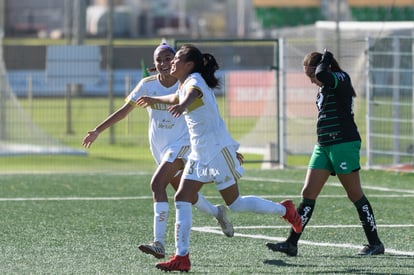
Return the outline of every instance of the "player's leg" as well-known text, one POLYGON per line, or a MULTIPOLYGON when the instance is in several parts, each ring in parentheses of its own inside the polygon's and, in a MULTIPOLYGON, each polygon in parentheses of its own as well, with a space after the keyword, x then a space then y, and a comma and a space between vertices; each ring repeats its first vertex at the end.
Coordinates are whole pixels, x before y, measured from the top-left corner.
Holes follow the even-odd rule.
POLYGON ((294 223, 297 230, 302 230, 296 226, 302 227, 300 221, 293 204, 291 201, 286 201, 285 205, 278 203, 256 196, 240 196, 237 181, 242 175, 244 171, 243 170, 234 148, 230 147, 225 147, 220 153, 209 165, 209 171, 216 171, 214 178, 216 185, 228 207, 233 211, 238 212, 251 212, 263 214, 276 214, 285 218, 291 223, 294 223))
MULTIPOLYGON (((198 191, 198 198, 196 202, 193 206, 198 210, 209 215, 214 216, 217 221, 224 235, 228 237, 234 237, 234 231, 232 223, 228 219, 226 214, 226 210, 224 206, 219 204, 218 205, 214 205, 209 201, 198 191)), ((172 184, 176 191, 178 189, 179 183, 182 173, 182 171, 178 171, 180 172, 174 177, 172 184)))
MULTIPOLYGON (((198 196, 197 194, 204 183, 198 181, 185 178, 187 172, 185 172, 175 196, 176 217, 175 230, 175 239, 176 251, 174 256, 167 261, 156 264, 156 268, 167 271, 189 271, 191 267, 189 256, 190 235, 192 224, 192 204, 196 202, 198 196)), ((188 162, 186 168, 187 170, 188 162)))
POLYGON ((139 245, 139 249, 143 252, 152 255, 157 258, 165 258, 165 234, 167 226, 169 210, 168 196, 166 190, 167 185, 171 182, 173 186, 178 187, 178 183, 176 177, 177 172, 183 168, 183 162, 181 159, 177 159, 172 162, 163 162, 159 165, 152 178, 151 183, 151 191, 152 189, 154 203, 153 204, 154 215, 153 222, 153 231, 154 239, 152 243, 139 245))
POLYGON ((363 193, 360 182, 359 172, 355 171, 350 174, 344 175, 337 174, 339 178, 347 193, 349 198, 353 203, 358 213, 358 215, 366 237, 369 243, 363 247, 358 253, 358 255, 366 256, 367 255, 374 255, 383 254, 385 249, 382 243, 379 238, 375 219, 373 210, 368 200, 363 193))
POLYGON ((375 255, 384 253, 384 247, 378 236, 377 228, 372 207, 363 192, 361 185, 359 172, 360 168, 360 155, 361 141, 355 141, 353 142, 347 142, 332 146, 332 154, 336 156, 333 161, 333 165, 340 181, 347 193, 348 197, 353 203, 358 213, 360 221, 365 233, 368 243, 359 251, 358 255, 375 255))
MULTIPOLYGON (((314 210, 316 199, 333 170, 332 164, 329 155, 328 148, 317 146, 315 146, 309 165, 306 176, 304 186, 301 193, 302 199, 297 209, 297 211, 301 217, 302 227, 302 232, 306 226, 310 219, 314 210)), ((294 229, 290 229, 289 235, 286 241, 277 243, 267 243, 266 245, 269 249, 287 254, 289 256, 297 256, 297 245, 302 233, 295 233, 294 229)))
MULTIPOLYGON (((302 224, 302 232, 310 220, 314 209, 317 196, 320 192, 330 173, 328 170, 309 169, 307 173, 305 184, 302 190, 302 199, 297 209, 297 211, 300 216, 302 224)), ((302 233, 297 233, 291 227, 288 238, 284 242, 274 243, 267 243, 266 245, 269 249, 287 254, 289 256, 297 256, 297 245, 302 233)))

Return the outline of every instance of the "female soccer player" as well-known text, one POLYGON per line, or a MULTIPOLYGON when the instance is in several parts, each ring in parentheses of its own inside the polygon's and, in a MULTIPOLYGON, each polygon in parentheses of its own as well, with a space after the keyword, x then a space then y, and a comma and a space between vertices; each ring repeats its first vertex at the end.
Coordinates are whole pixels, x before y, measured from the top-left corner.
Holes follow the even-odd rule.
POLYGON ((155 106, 161 103, 174 104, 169 107, 169 112, 175 117, 181 117, 183 113, 190 133, 191 151, 182 176, 179 188, 175 196, 176 218, 175 232, 176 248, 176 253, 169 261, 158 263, 157 268, 166 271, 189 271, 191 267, 189 256, 189 245, 192 222, 192 205, 197 199, 197 194, 205 183, 214 182, 225 202, 231 211, 243 212, 248 211, 258 213, 274 214, 282 217, 293 225, 294 231, 301 233, 302 224, 291 200, 286 200, 280 203, 276 203, 256 196, 240 196, 237 181, 243 175, 243 170, 237 158, 236 152, 239 145, 230 135, 223 120, 220 115, 216 102, 213 89, 218 86, 218 80, 214 74, 218 68, 218 64, 213 56, 209 54, 202 54, 199 49, 192 45, 186 44, 181 47, 172 61, 171 74, 179 80, 179 89, 176 95, 170 95, 162 97, 142 97, 136 102, 142 106, 155 106))
MULTIPOLYGON (((384 247, 378 236, 373 210, 362 190, 359 173, 360 167, 360 155, 361 139, 354 121, 353 106, 353 100, 356 95, 348 74, 341 69, 331 52, 325 50, 324 53, 313 52, 306 55, 303 62, 305 74, 309 77, 310 81, 320 87, 316 102, 318 110, 317 133, 317 142, 310 160, 304 186, 302 190, 302 201, 297 210, 301 217, 304 229, 309 221, 315 208, 315 202, 324 185, 330 175, 337 175, 349 198, 353 203, 357 211, 368 242, 357 254, 362 255, 375 255, 384 253, 384 247)), ((282 252, 290 256, 297 256, 297 244, 301 234, 291 230, 289 236, 285 242, 275 243, 266 243, 267 247, 272 250, 282 252)))
MULTIPOLYGON (((190 145, 188 130, 184 118, 173 117, 167 110, 168 105, 164 104, 158 104, 147 108, 149 119, 149 129, 148 129, 150 148, 153 156, 158 166, 151 180, 151 187, 153 195, 154 219, 153 223, 154 229, 154 241, 149 244, 143 244, 139 246, 140 250, 157 258, 165 258, 164 240, 169 210, 168 198, 166 188, 169 183, 177 190, 182 171, 186 159, 189 153, 190 145)), ((176 51, 171 47, 164 43, 156 48, 153 55, 155 68, 158 73, 143 79, 139 82, 126 99, 125 104, 102 122, 93 130, 88 132, 84 139, 82 144, 87 148, 97 139, 98 135, 106 129, 124 118, 133 110, 137 107, 136 102, 139 97, 145 95, 166 95, 175 93, 178 86, 178 82, 176 78, 170 75, 171 62, 176 51)), ((214 216, 220 225, 224 234, 229 237, 233 237, 234 231, 232 224, 227 220, 224 205, 214 206, 204 198, 201 194, 197 194, 194 202, 194 206, 201 211, 214 216)))

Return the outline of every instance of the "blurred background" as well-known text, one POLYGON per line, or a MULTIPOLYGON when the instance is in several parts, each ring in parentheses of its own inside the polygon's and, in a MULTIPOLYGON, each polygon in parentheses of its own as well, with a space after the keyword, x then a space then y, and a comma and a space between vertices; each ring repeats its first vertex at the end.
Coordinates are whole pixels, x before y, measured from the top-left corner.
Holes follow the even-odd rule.
POLYGON ((195 0, 59 0, 3 0, 4 29, 6 37, 70 38, 74 36, 95 37, 105 37, 108 31, 107 24, 110 3, 113 5, 113 37, 132 38, 159 37, 175 37, 179 36, 196 38, 253 37, 277 37, 281 28, 311 25, 320 20, 335 21, 412 21, 414 16, 414 3, 410 0, 290 0, 213 0, 207 1, 195 0), (82 30, 73 28, 74 24, 83 26, 82 30))
POLYGON ((222 68, 217 72, 222 84, 216 92, 219 106, 232 134, 241 144, 241 151, 248 155, 247 163, 256 163, 261 169, 305 165, 316 141, 315 131, 316 109, 314 102, 317 90, 302 73, 302 59, 309 51, 321 51, 326 48, 333 52, 341 67, 351 75, 358 95, 355 105, 355 115, 363 140, 363 165, 370 168, 406 166, 412 169, 414 147, 413 62, 414 0, 185 0, 0 0, 1 63, 0 68, 0 162, 23 156, 42 156, 71 155, 92 159, 97 156, 117 160, 127 157, 125 151, 132 151, 134 161, 150 159, 147 137, 147 116, 144 110, 138 110, 125 120, 101 135, 95 150, 87 152, 79 145, 85 133, 123 104, 123 100, 152 64, 152 51, 163 40, 176 47, 185 42, 190 42, 215 55, 222 68))

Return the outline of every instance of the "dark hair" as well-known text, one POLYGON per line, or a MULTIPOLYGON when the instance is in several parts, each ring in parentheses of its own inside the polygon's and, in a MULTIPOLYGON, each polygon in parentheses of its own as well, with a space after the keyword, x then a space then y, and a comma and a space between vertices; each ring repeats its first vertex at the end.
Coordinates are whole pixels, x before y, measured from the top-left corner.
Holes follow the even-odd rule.
POLYGON ((206 53, 203 54, 198 48, 191 44, 185 44, 180 47, 180 52, 181 50, 186 61, 190 61, 194 62, 194 67, 191 73, 196 72, 200 73, 207 84, 211 88, 215 88, 219 86, 219 81, 215 75, 215 71, 219 69, 219 65, 213 55, 206 53))
MULTIPOLYGON (((316 68, 321 61, 323 56, 322 53, 316 52, 310 52, 312 53, 308 53, 304 58, 303 63, 304 66, 313 67, 316 69, 316 68)), ((343 71, 334 57, 333 56, 330 65, 330 67, 331 71, 336 72, 343 71)), ((352 91, 351 90, 352 94, 355 98, 357 96, 355 91, 353 87, 351 85, 352 91)))
MULTIPOLYGON (((322 58, 322 53, 316 52, 310 52, 312 53, 308 53, 304 58, 303 63, 304 66, 314 67, 316 68, 320 62, 322 58)), ((333 57, 330 64, 332 72, 333 71, 343 71, 334 57, 333 57)))

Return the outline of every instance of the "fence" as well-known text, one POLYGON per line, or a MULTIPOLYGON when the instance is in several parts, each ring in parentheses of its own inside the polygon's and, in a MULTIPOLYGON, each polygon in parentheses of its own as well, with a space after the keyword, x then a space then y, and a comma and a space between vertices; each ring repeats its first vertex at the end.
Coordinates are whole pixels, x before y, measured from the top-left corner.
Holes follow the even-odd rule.
MULTIPOLYGON (((341 32, 340 44, 334 30, 305 27, 296 29, 294 33, 282 33, 283 39, 234 41, 224 40, 198 41, 203 50, 214 54, 221 66, 219 77, 223 80, 222 90, 217 91, 218 100, 230 132, 241 144, 244 152, 255 153, 258 157, 252 160, 272 164, 287 164, 287 155, 310 155, 316 140, 315 128, 317 112, 315 101, 317 89, 303 73, 302 62, 304 55, 311 51, 320 51, 324 48, 330 49, 339 61, 342 68, 350 74, 357 93, 355 104, 355 118, 363 140, 362 155, 366 160, 367 167, 372 168, 411 163, 414 149, 413 143, 412 52, 412 36, 397 38, 386 31, 381 35, 374 33, 360 33, 352 30, 341 32), (392 50, 398 42, 400 50, 392 50), (367 36, 376 37, 367 42, 367 36)), ((19 91, 18 96, 11 105, 1 103, 0 129, 4 129, 6 123, 16 131, 16 124, 23 130, 35 126, 62 143, 71 144, 72 137, 79 145, 79 137, 65 135, 65 113, 60 110, 64 108, 64 91, 51 96, 54 88, 36 84, 36 80, 43 81, 45 67, 32 65, 37 70, 19 70, 14 63, 13 69, 8 69, 2 78, 2 98, 12 98, 19 91), (6 107, 10 111, 20 109, 25 115, 6 115, 6 107), (34 85, 32 100, 27 96, 34 85), (4 87, 10 87, 10 94, 6 93, 4 87)), ((82 135, 91 127, 108 115, 108 101, 105 95, 108 90, 108 73, 103 59, 97 87, 85 86, 83 93, 73 95, 74 135, 82 135)), ((118 63, 126 63, 123 59, 132 57, 131 52, 137 53, 133 67, 117 67, 114 71, 117 104, 122 104, 124 96, 141 77, 140 60, 144 59, 150 65, 151 47, 147 46, 145 55, 138 55, 141 48, 129 46, 129 55, 114 56, 118 63)), ((115 130, 117 143, 138 146, 148 146, 146 127, 147 118, 145 113, 134 113, 115 130)), ((19 139, 30 137, 30 143, 35 137, 22 130, 19 139)), ((8 55, 8 65, 14 61, 8 55)), ((115 49, 115 54, 123 51, 115 49)))
POLYGON ((288 36, 285 40, 284 52, 285 66, 281 69, 286 83, 281 93, 286 93, 287 127, 283 131, 286 136, 287 143, 286 147, 286 154, 302 154, 310 153, 316 140, 315 130, 316 116, 316 107, 312 108, 314 104, 317 89, 306 78, 302 80, 295 74, 303 74, 301 66, 303 56, 310 51, 321 51, 325 48, 331 50, 339 61, 342 68, 350 74, 357 93, 354 109, 355 117, 362 139, 362 164, 368 168, 383 169, 388 167, 414 171, 413 164, 414 149, 413 116, 413 30, 414 24, 410 22, 379 22, 375 23, 355 22, 341 22, 338 26, 333 22, 317 22, 315 27, 306 27, 296 30, 296 39, 287 33, 280 34, 288 36))
POLYGON ((413 84, 413 66, 414 62, 413 51, 413 37, 406 37, 395 36, 378 39, 368 38, 367 65, 368 76, 366 97, 367 107, 367 165, 370 167, 383 167, 396 166, 413 163, 414 151, 414 140, 413 125, 414 121, 413 96, 414 89, 413 84))
POLYGON ((263 162, 267 168, 281 163, 281 154, 282 150, 280 141, 279 74, 279 42, 276 38, 271 40, 259 39, 238 39, 186 40, 175 40, 177 49, 181 44, 188 43, 195 44, 203 52, 212 53, 220 64, 221 89, 218 94, 224 94, 225 102, 223 113, 229 130, 241 145, 241 151, 257 154, 257 157, 250 158, 247 162, 263 162))
MULTIPOLYGON (((62 63, 69 59, 65 57, 54 57, 53 61, 59 60, 63 72, 49 71, 47 50, 29 46, 23 52, 32 57, 31 50, 43 54, 46 61, 39 62, 38 55, 33 55, 32 64, 26 65, 22 69, 16 68, 20 57, 16 56, 15 60, 11 59, 13 54, 8 55, 6 61, 13 69, 9 69, 3 80, 10 88, 7 92, 8 97, 12 96, 17 99, 4 106, 4 115, 0 121, 4 127, 4 143, 17 142, 22 147, 35 143, 34 139, 45 140, 44 136, 26 134, 26 129, 41 125, 50 136, 70 142, 72 137, 81 134, 108 115, 107 108, 102 109, 106 95, 110 94, 109 77, 104 56, 101 57, 100 71, 95 72, 93 77, 75 91, 67 88, 64 84, 73 83, 73 73, 82 78, 84 74, 78 75, 77 70, 69 72, 62 63), (12 114, 14 110, 26 111, 29 117, 18 117, 12 114), (59 81, 50 81, 49 73, 59 76, 59 81), (83 113, 83 119, 77 116, 83 113), (9 135, 13 128, 14 135, 9 135), (30 71, 27 67, 36 68, 30 71), (84 130, 85 124, 90 125, 84 130)), ((257 41, 210 41, 210 50, 215 54, 221 65, 219 75, 222 80, 222 88, 215 92, 223 103, 223 111, 230 130, 241 142, 244 149, 257 154, 258 158, 249 161, 278 163, 277 130, 276 107, 277 75, 273 69, 277 63, 277 41, 257 41), (262 155, 266 152, 271 152, 267 148, 272 148, 272 154, 267 154, 264 160, 262 155)), ((126 126, 117 127, 115 142, 147 147, 147 132, 141 130, 147 128, 146 114, 132 115, 124 122, 126 126)), ((134 68, 114 68, 115 79, 114 92, 121 105, 124 97, 140 79, 141 60, 148 59, 147 56, 134 57, 137 61, 134 68)), ((126 63, 119 59, 132 58, 115 49, 115 60, 119 63, 126 63)), ((78 60, 69 60, 71 68, 84 67, 82 58, 78 60)), ((53 46, 53 50, 64 49, 68 46, 53 46)), ((13 53, 13 47, 7 46, 8 53, 13 53)), ((10 147, 7 154, 14 154, 10 147)), ((101 53, 105 53, 105 49, 101 47, 101 53)), ((2 90, 2 95, 6 95, 6 91, 2 90)), ((20 46, 15 50, 21 50, 20 46)))

